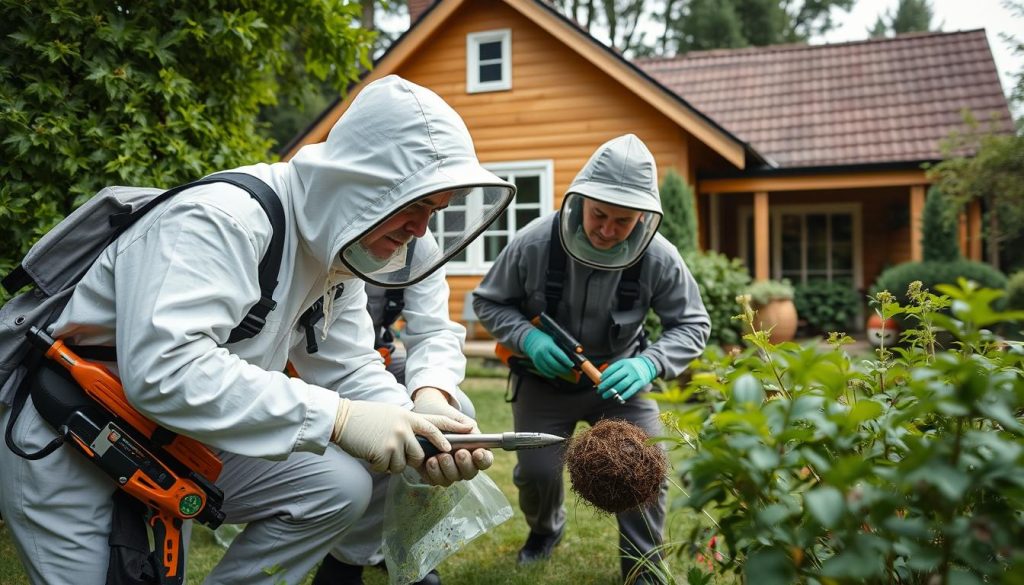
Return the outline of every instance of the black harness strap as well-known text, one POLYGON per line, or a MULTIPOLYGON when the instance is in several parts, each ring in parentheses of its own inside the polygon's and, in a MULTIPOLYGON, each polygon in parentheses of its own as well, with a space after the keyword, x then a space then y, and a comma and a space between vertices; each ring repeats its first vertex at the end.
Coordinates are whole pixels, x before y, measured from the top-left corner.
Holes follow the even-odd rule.
POLYGON ((273 299, 273 294, 278 284, 277 279, 284 247, 285 217, 283 207, 278 196, 269 185, 254 176, 243 173, 227 172, 212 175, 196 181, 175 187, 159 195, 145 205, 133 212, 114 214, 110 217, 111 226, 117 228, 114 239, 157 205, 180 192, 193 187, 220 182, 228 183, 244 190, 254 198, 268 216, 272 226, 272 237, 270 245, 259 265, 259 281, 261 292, 261 298, 249 311, 238 326, 231 332, 228 342, 232 343, 251 338, 260 332, 265 325, 267 315, 276 308, 276 303, 273 299))
MULTIPOLYGON (((559 232, 560 226, 560 212, 557 212, 551 227, 547 271, 544 291, 545 301, 545 312, 556 320, 559 306, 563 293, 567 262, 567 255, 562 245, 559 232)), ((639 299, 641 289, 639 283, 643 265, 644 255, 640 259, 623 271, 617 288, 618 310, 625 311, 632 309, 639 299)))
POLYGON ((559 232, 560 226, 560 212, 556 212, 551 228, 548 257, 548 261, 545 284, 545 312, 557 321, 560 301, 563 293, 566 267, 567 263, 567 255, 562 245, 559 232))
POLYGON ((383 312, 383 318, 377 333, 377 347, 390 346, 394 341, 394 336, 392 333, 391 328, 404 310, 405 306, 405 289, 386 289, 385 294, 385 302, 383 312))

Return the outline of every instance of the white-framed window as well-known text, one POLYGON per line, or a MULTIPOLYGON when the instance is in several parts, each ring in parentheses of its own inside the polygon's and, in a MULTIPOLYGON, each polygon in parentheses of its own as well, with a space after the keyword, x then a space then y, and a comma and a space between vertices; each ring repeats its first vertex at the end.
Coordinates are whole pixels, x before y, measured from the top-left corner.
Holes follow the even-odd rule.
MULTIPOLYGON (((449 275, 480 275, 485 274, 499 254, 508 244, 517 231, 533 220, 553 210, 553 161, 548 160, 526 161, 485 164, 486 168, 500 177, 516 185, 517 193, 509 207, 475 240, 445 266, 449 275)), ((434 234, 443 236, 444 217, 446 213, 461 213, 460 209, 450 206, 432 216, 430 227, 434 234)))
MULTIPOLYGON (((862 275, 861 211, 859 203, 826 205, 774 205, 770 207, 771 276, 776 279, 787 278, 794 284, 813 282, 846 282, 857 288, 863 288, 862 275)), ((753 208, 745 205, 740 210, 739 250, 748 267, 753 265, 754 255, 753 226, 753 208)))
POLYGON ((511 89, 511 29, 498 29, 489 31, 471 33, 467 35, 467 93, 498 91, 511 89))

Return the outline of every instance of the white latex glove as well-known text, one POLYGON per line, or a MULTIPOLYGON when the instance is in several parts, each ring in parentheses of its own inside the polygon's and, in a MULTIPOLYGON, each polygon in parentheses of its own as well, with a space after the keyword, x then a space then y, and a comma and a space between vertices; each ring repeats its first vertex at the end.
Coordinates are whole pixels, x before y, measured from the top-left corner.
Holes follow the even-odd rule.
MULTIPOLYGON (((450 453, 441 453, 427 460, 420 470, 421 477, 430 484, 447 487, 456 481, 473 479, 481 470, 489 469, 493 463, 493 453, 486 449, 476 449, 471 452, 465 449, 450 453)), ((414 392, 414 413, 443 416, 472 426, 469 432, 480 433, 477 422, 450 404, 445 393, 437 388, 423 387, 414 392)))
POLYGON ((452 447, 440 431, 470 432, 474 426, 443 416, 417 414, 395 405, 377 402, 341 399, 331 440, 352 456, 368 461, 375 472, 399 473, 408 465, 419 468, 424 461, 424 453, 414 436, 421 435, 443 451, 449 451, 452 447))

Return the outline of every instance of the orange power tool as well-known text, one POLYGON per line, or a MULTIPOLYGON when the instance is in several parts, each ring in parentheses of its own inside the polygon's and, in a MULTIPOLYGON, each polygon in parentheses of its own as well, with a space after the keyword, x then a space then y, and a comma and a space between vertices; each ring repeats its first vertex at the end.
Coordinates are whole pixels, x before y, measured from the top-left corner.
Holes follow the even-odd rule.
POLYGON ((65 394, 49 401, 46 396, 32 396, 42 416, 57 428, 61 435, 111 477, 120 488, 144 504, 149 510, 147 521, 152 528, 162 570, 161 583, 181 584, 184 577, 184 554, 181 533, 182 520, 194 518, 213 528, 218 527, 225 517, 220 509, 224 494, 212 483, 220 474, 222 463, 207 447, 192 439, 177 434, 165 445, 155 445, 158 426, 135 410, 126 399, 120 380, 102 365, 83 360, 62 342, 33 327, 27 334, 30 341, 44 352, 45 356, 63 367, 88 397, 102 408, 55 408, 51 405, 73 404, 76 399, 66 399, 67 381, 57 373, 43 368, 40 373, 40 386, 50 388, 39 392, 65 394))

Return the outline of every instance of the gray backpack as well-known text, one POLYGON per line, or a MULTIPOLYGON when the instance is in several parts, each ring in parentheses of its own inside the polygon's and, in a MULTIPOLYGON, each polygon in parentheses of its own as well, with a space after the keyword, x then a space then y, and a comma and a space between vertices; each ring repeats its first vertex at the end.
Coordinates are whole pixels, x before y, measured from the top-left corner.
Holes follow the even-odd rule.
MULTIPOLYGON (((262 331, 267 315, 277 306, 273 298, 283 249, 285 218, 280 200, 271 187, 256 177, 242 173, 221 173, 165 191, 156 188, 110 187, 103 189, 46 234, 31 248, 18 267, 0 281, 4 288, 11 293, 31 285, 29 289, 0 307, 0 404, 21 408, 27 393, 22 387, 32 366, 26 333, 32 326, 43 330, 60 316, 80 280, 106 247, 137 220, 160 203, 188 188, 209 183, 224 182, 244 189, 256 200, 267 214, 273 229, 271 245, 258 267, 261 297, 231 334, 229 342, 247 339, 262 331)), ((113 348, 75 347, 76 352, 84 358, 113 361, 113 348)), ((12 424, 16 416, 16 411, 11 417, 12 424)))

